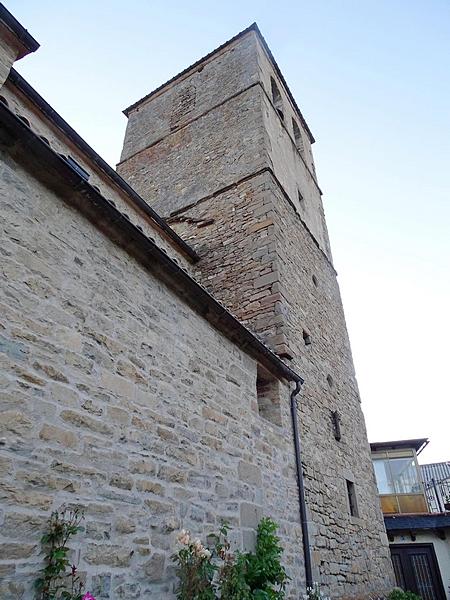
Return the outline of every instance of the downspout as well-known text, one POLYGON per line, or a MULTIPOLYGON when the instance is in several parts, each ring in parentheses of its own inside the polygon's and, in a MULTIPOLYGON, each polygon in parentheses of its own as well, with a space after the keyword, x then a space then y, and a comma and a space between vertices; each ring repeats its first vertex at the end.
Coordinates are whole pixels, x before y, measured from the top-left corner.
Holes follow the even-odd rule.
POLYGON ((312 563, 311 559, 309 535, 306 508, 303 472, 302 466, 300 441, 298 429, 297 410, 297 395, 299 394, 303 380, 297 380, 295 389, 290 393, 290 403, 294 442, 296 466, 296 470, 299 502, 299 509, 302 533, 306 586, 308 588, 313 586, 312 569, 312 563))

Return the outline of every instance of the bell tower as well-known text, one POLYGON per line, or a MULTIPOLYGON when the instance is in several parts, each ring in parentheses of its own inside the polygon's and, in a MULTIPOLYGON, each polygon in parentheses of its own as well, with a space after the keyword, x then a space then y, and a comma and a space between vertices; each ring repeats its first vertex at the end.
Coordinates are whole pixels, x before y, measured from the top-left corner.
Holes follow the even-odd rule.
POLYGON ((314 138, 256 24, 253 25, 124 111, 129 119, 118 172, 144 197, 199 254, 195 275, 224 305, 305 377, 299 416, 304 455, 305 484, 316 574, 334 596, 360 596, 391 587, 393 577, 383 519, 381 514, 340 293, 332 258, 322 201, 311 148, 314 138))

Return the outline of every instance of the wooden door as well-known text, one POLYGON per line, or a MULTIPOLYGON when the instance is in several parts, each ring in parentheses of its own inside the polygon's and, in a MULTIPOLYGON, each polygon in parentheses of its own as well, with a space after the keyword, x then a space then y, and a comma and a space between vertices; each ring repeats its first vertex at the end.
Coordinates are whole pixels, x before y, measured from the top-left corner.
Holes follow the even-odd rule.
POLYGON ((440 573, 435 554, 433 544, 399 544, 390 546, 391 554, 397 585, 403 589, 413 592, 418 595, 424 600, 445 600, 445 594, 440 573))

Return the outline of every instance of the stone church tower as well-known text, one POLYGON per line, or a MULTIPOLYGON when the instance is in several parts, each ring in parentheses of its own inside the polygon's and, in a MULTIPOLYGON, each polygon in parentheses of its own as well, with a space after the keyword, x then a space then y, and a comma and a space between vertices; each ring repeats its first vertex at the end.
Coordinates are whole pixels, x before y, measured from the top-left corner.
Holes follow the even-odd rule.
MULTIPOLYGON (((377 495, 364 421, 338 284, 331 254, 320 189, 316 175, 311 148, 314 139, 270 51, 255 24, 126 110, 128 126, 118 171, 200 255, 193 274, 220 301, 306 379, 299 399, 299 417, 303 450, 303 463, 314 574, 339 596, 363 594, 368 581, 387 581, 391 572, 387 543, 377 495)), ((276 424, 280 417, 280 399, 276 382, 263 371, 258 380, 260 414, 276 424)))

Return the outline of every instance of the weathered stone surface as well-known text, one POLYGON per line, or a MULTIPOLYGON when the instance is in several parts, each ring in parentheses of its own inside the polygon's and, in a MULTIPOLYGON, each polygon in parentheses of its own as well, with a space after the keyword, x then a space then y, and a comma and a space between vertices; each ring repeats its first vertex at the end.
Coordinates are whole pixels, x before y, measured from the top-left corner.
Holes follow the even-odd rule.
POLYGON ((143 566, 143 570, 146 576, 149 578, 150 582, 154 582, 162 579, 164 571, 165 557, 163 554, 154 554, 143 566))
POLYGON ((113 545, 107 545, 89 544, 83 559, 91 565, 107 565, 113 567, 128 567, 130 564, 131 556, 132 552, 130 548, 125 548, 121 546, 113 545))
POLYGON ((12 512, 7 514, 1 526, 2 534, 6 537, 13 539, 30 541, 30 539, 40 538, 43 530, 47 521, 46 517, 39 517, 24 513, 18 513, 12 512))
POLYGON ((120 517, 116 520, 115 524, 115 528, 118 533, 123 534, 127 534, 132 533, 136 531, 136 525, 131 519, 123 518, 125 517, 120 517))
POLYGON ((242 502, 240 508, 240 514, 241 526, 249 528, 256 529, 257 526, 260 520, 264 515, 263 514, 262 507, 256 505, 242 502))
POLYGON ((256 465, 242 461, 239 461, 238 468, 239 478, 243 481, 250 484, 260 487, 262 484, 261 471, 256 465))
POLYGON ((78 439, 77 435, 73 432, 65 429, 48 424, 44 424, 39 434, 40 438, 45 441, 54 441, 66 447, 75 448, 78 444, 78 439))
POLYGON ((75 426, 89 429, 95 432, 106 434, 111 434, 111 428, 105 423, 101 421, 76 412, 71 410, 65 410, 61 412, 60 418, 65 421, 75 426))
MULTIPOLYGON (((256 387, 258 366, 247 352, 220 334, 175 291, 167 286, 144 257, 135 258, 112 238, 108 223, 96 223, 82 216, 69 194, 62 199, 44 174, 2 148, 0 203, 2 230, 0 286, 0 345, 3 427, 0 497, 3 511, 0 544, 7 582, 1 582, 0 595, 31 599, 33 578, 42 561, 34 540, 42 533, 51 510, 68 503, 85 508, 85 530, 75 537, 72 548, 88 588, 99 598, 173 598, 174 573, 170 560, 178 528, 190 528, 194 536, 205 537, 225 519, 232 525, 233 545, 249 547, 254 543, 254 528, 261 515, 270 515, 279 523, 285 563, 292 579, 287 597, 296 598, 305 581, 287 384, 276 382, 276 419, 262 414, 256 387)), ((166 214, 182 208, 172 224, 197 250, 201 258, 194 267, 91 161, 58 133, 9 85, 1 90, 16 113, 26 115, 36 132, 47 137, 58 152, 75 156, 96 186, 151 237, 262 338, 288 357, 306 380, 300 403, 300 420, 316 573, 334 597, 383 592, 391 579, 389 557, 378 505, 339 292, 327 245, 326 228, 305 130, 303 156, 293 146, 290 118, 299 118, 284 94, 286 119, 283 125, 266 95, 273 70, 253 32, 219 52, 204 67, 169 87, 131 116, 121 172, 166 214), (344 468, 355 473, 361 517, 357 524, 348 517, 345 501, 344 468), (329 411, 339 405, 345 441, 339 445, 331 433, 329 411), (305 347, 302 330, 309 332, 314 343, 305 347), (296 188, 301 188, 305 206, 300 206, 296 188), (334 377, 333 391, 326 382, 328 372, 334 377)))
POLYGON ((36 550, 37 546, 32 544, 20 543, 5 543, 0 545, 0 560, 12 560, 29 558, 36 550))
POLYGON ((0 434, 3 435, 9 433, 21 435, 26 435, 32 427, 33 423, 29 416, 21 412, 13 410, 8 410, 0 413, 0 434))

